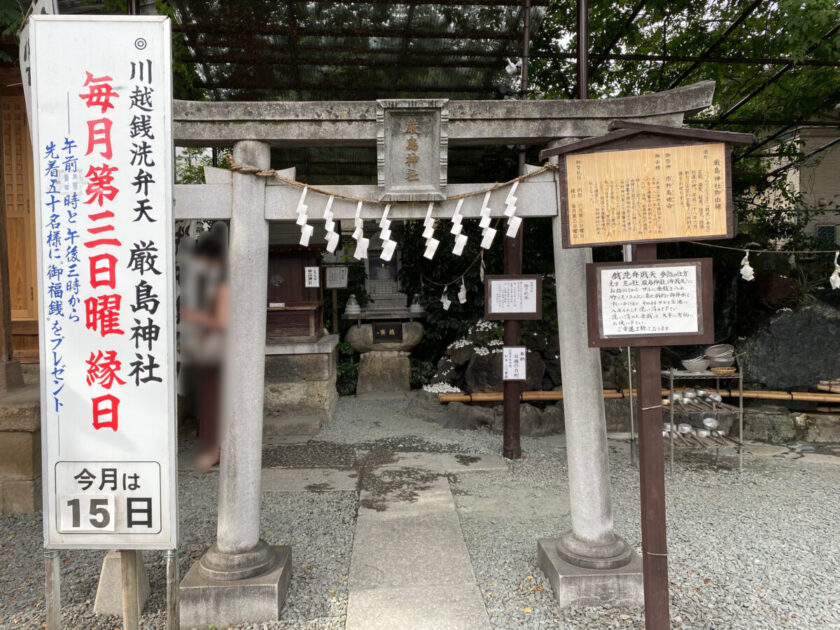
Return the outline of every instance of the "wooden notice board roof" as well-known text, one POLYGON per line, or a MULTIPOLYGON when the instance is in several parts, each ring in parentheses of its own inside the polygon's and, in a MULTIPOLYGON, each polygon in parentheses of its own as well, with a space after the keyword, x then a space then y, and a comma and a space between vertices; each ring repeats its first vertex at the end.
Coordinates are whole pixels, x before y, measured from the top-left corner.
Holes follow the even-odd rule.
POLYGON ((540 152, 540 160, 544 160, 550 157, 574 153, 606 146, 623 139, 642 134, 703 142, 721 142, 736 146, 744 146, 754 143, 754 138, 753 134, 710 130, 705 130, 683 127, 674 127, 616 120, 609 125, 610 132, 602 136, 589 138, 563 146, 546 149, 540 152))

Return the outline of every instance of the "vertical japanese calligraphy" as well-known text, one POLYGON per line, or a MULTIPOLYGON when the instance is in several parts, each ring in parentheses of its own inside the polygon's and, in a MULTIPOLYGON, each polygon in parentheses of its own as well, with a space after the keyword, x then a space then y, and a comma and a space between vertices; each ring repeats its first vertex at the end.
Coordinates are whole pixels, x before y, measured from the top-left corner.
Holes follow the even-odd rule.
POLYGON ((575 154, 565 156, 568 245, 573 246, 726 236, 731 225, 727 216, 726 167, 726 145, 722 143, 575 154))
POLYGON ((170 548, 175 545, 174 388, 174 350, 171 187, 171 93, 170 28, 167 18, 73 18, 34 16, 30 25, 32 60, 33 132, 36 143, 40 290, 43 327, 42 357, 45 409, 44 421, 45 545, 54 548, 170 548))
POLYGON ((407 182, 416 182, 420 179, 417 172, 418 166, 420 159, 418 152, 419 147, 417 139, 419 131, 417 118, 413 118, 406 119, 404 133, 406 136, 405 178, 407 182))

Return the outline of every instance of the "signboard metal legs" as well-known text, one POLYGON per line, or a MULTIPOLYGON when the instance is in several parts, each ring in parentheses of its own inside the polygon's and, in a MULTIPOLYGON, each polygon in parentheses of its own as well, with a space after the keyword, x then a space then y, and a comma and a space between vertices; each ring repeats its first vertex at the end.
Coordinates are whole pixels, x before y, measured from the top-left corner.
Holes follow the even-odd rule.
POLYGON ((60 583, 60 552, 57 550, 44 550, 45 568, 45 578, 46 622, 48 630, 61 630, 61 606, 60 583))
POLYGON ((137 594, 138 587, 137 576, 137 565, 138 559, 136 550, 120 550, 122 595, 123 630, 138 630, 139 624, 139 610, 137 594))
POLYGON ((179 582, 178 553, 177 549, 168 550, 163 553, 166 563, 166 602, 167 630, 179 630, 180 626, 179 599, 179 582))
MULTIPOLYGON (((670 626, 664 483, 664 447, 662 431, 661 361, 660 347, 639 347, 638 417, 641 512, 645 612, 646 629, 651 630, 667 630, 670 626)), ((656 244, 637 245, 636 261, 656 261, 656 244)))

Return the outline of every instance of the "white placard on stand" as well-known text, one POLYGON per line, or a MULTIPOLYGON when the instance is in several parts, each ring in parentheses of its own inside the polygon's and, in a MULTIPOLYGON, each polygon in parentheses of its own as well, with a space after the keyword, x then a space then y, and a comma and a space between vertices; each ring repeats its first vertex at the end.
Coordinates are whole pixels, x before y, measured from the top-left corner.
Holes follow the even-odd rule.
POLYGON ((33 150, 38 239, 39 312, 45 548, 52 549, 171 549, 177 546, 177 488, 175 394, 175 350, 172 193, 171 32, 168 17, 32 16, 29 21, 33 150))

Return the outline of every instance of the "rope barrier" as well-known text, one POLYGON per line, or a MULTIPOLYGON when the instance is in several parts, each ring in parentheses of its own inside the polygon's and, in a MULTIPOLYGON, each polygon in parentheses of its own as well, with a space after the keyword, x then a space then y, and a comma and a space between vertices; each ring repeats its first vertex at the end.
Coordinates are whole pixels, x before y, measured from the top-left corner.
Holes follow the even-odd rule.
POLYGON ((745 247, 737 247, 720 245, 695 241, 686 241, 690 244, 719 249, 741 252, 745 252, 759 254, 767 254, 786 255, 797 254, 801 255, 816 254, 835 254, 837 250, 778 250, 756 249, 745 247))
MULTIPOLYGON (((289 185, 339 199, 383 206, 389 204, 394 205, 419 202, 386 202, 375 199, 354 196, 334 192, 281 176, 275 169, 264 170, 246 165, 240 165, 234 162, 232 154, 228 153, 227 156, 230 166, 228 167, 230 171, 246 174, 251 174, 261 177, 271 177, 289 185)), ((488 188, 477 191, 448 196, 443 201, 452 201, 486 194, 512 185, 517 182, 531 178, 550 170, 558 169, 556 165, 547 163, 537 170, 505 182, 494 184, 488 188)))

